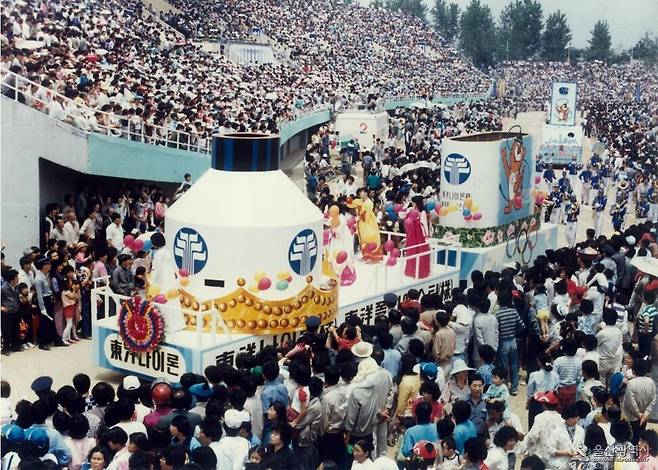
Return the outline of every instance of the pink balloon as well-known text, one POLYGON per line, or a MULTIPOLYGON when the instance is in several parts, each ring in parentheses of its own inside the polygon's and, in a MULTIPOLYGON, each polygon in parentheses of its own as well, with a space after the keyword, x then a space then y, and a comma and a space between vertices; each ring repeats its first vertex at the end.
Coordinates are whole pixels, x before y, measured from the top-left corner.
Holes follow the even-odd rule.
POLYGON ((339 265, 340 264, 344 263, 347 259, 348 255, 346 251, 342 250, 338 252, 336 256, 336 261, 339 265))
POLYGON ((440 211, 443 206, 442 206, 438 204, 437 204, 434 209, 434 210, 438 216, 439 214, 440 216, 440 211))
POLYGON ((347 226, 351 228, 355 226, 357 222, 357 221, 355 217, 351 217, 347 219, 347 226))
POLYGON ((331 234, 329 229, 325 229, 323 232, 323 246, 325 246, 329 245, 331 234))
POLYGON ((403 206, 400 204, 395 204, 394 207, 394 212, 398 213, 402 211, 403 211, 403 206))
POLYGON ((541 176, 537 175, 535 177, 535 184, 539 184, 541 180, 541 176))
POLYGON ((180 269, 179 270, 179 275, 182 277, 188 277, 190 273, 189 272, 187 269, 183 268, 182 268, 180 269))
POLYGON ((270 279, 267 277, 263 277, 258 283, 258 289, 261 290, 266 290, 270 288, 272 283, 270 279))
POLYGON ((482 218, 482 214, 478 212, 478 213, 472 215, 472 220, 476 221, 481 219, 482 218))
POLYGON ((390 267, 395 266, 397 262, 397 257, 389 256, 389 257, 386 262, 386 265, 390 267))
POLYGON ((132 245, 132 249, 135 251, 138 251, 143 249, 144 247, 144 241, 140 239, 135 239, 132 245))
POLYGON ((515 208, 517 209, 521 209, 523 206, 523 198, 520 196, 518 195, 513 198, 513 203, 515 208))
POLYGON ((369 242, 364 246, 363 250, 366 254, 367 253, 374 251, 377 247, 377 244, 374 242, 369 242))
POLYGON ((395 244, 393 240, 389 239, 384 242, 384 250, 387 252, 389 252, 395 248, 395 244))
POLYGON ((135 239, 133 235, 126 235, 123 240, 124 244, 124 246, 131 248, 133 243, 134 243, 135 239))
POLYGON ((390 255, 391 257, 398 258, 400 255, 400 250, 397 248, 395 248, 391 250, 390 255))
POLYGON ((535 199, 535 204, 538 205, 542 205, 544 198, 544 196, 540 194, 541 195, 537 195, 537 197, 535 199))
POLYGON ((167 299, 165 295, 163 294, 159 294, 155 296, 153 300, 154 302, 159 304, 163 304, 167 303, 167 299))
POLYGON ((464 219, 468 221, 472 219, 472 215, 470 214, 465 216, 464 215, 464 219))

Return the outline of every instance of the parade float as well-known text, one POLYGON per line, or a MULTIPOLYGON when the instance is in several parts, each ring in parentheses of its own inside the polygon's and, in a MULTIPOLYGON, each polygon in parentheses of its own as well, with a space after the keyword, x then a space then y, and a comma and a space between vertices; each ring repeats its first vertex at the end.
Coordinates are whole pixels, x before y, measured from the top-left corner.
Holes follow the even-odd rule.
POLYGON ((437 209, 439 223, 434 226, 434 238, 456 238, 463 247, 460 278, 467 279, 473 270, 499 270, 510 263, 528 264, 539 254, 557 243, 557 225, 541 224, 541 195, 536 188, 535 167, 535 156, 533 152, 533 136, 523 133, 519 127, 517 132, 489 132, 449 138, 442 143, 442 157, 441 187, 437 209))
POLYGON ((402 295, 412 288, 446 297, 459 281, 461 247, 457 244, 426 240, 420 245, 406 246, 400 234, 380 234, 379 243, 372 242, 372 226, 367 226, 369 205, 367 200, 353 199, 350 204, 358 218, 331 209, 325 217, 278 167, 278 136, 251 134, 232 134, 214 138, 212 166, 165 214, 165 232, 151 237, 153 267, 145 299, 119 296, 102 283, 92 290, 93 348, 95 363, 101 367, 152 378, 163 377, 176 381, 185 372, 201 373, 210 364, 232 364, 240 352, 256 353, 264 347, 294 341, 311 315, 319 317, 322 325, 339 324, 351 315, 359 315, 366 325, 371 324, 376 315, 386 313, 383 297, 388 291, 402 295), (353 249, 355 234, 363 241, 356 254, 353 249))
POLYGON ((581 164, 583 149, 583 132, 581 126, 576 123, 577 84, 572 82, 553 82, 551 88, 551 99, 548 112, 548 119, 542 130, 542 137, 539 148, 539 156, 544 163, 559 166, 565 166, 573 161, 581 164))

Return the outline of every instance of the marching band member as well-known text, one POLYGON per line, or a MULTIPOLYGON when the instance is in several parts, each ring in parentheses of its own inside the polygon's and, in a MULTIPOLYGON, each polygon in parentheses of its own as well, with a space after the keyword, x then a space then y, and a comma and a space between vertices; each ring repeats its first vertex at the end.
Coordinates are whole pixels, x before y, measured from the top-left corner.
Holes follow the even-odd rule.
POLYGON ((624 225, 626 212, 627 212, 627 207, 632 193, 629 189, 629 184, 628 180, 624 179, 619 182, 616 195, 616 204, 620 206, 620 210, 623 209, 624 217, 622 220, 622 226, 624 225))
POLYGON ((612 222, 614 231, 620 232, 624 223, 624 219, 626 214, 626 208, 624 204, 617 202, 612 206, 610 213, 612 217, 612 222))
POLYGON ((575 184, 578 177, 578 171, 581 166, 577 161, 575 155, 567 165, 566 168, 571 185, 571 187, 575 189, 575 184))
POLYGON ((563 169, 562 174, 563 175, 559 178, 558 183, 559 188, 562 193, 566 192, 570 184, 570 181, 567 175, 567 171, 563 169))
POLYGON ((640 194, 636 206, 636 222, 639 224, 646 222, 650 209, 650 205, 646 194, 642 193, 638 193, 640 194))
POLYGON ((602 188, 598 189, 598 195, 594 198, 593 207, 593 213, 595 233, 595 237, 599 237, 601 235, 603 219, 603 215, 607 204, 607 199, 602 188))
POLYGON ((576 243, 577 227, 578 217, 580 213, 580 207, 577 201, 577 197, 573 194, 570 199, 565 208, 566 216, 566 236, 567 242, 569 247, 574 247, 576 243))
POLYGON ((562 192, 559 189, 558 183, 553 183, 553 189, 548 198, 553 202, 553 206, 550 218, 551 223, 559 224, 561 219, 562 200, 563 198, 562 192))
POLYGON ((590 205, 592 184, 591 183, 592 173, 591 168, 589 165, 580 173, 579 178, 582 183, 581 190, 581 204, 590 205))

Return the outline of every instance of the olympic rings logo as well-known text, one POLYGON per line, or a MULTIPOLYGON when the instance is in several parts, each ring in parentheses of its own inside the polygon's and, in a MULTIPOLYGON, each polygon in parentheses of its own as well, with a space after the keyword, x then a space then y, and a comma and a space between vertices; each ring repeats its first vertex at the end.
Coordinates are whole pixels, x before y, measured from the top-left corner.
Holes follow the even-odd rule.
POLYGON ((506 253, 509 258, 513 258, 518 253, 521 257, 522 264, 528 264, 532 258, 532 255, 538 239, 538 228, 529 233, 528 228, 523 228, 519 226, 515 231, 508 236, 506 243, 506 253))

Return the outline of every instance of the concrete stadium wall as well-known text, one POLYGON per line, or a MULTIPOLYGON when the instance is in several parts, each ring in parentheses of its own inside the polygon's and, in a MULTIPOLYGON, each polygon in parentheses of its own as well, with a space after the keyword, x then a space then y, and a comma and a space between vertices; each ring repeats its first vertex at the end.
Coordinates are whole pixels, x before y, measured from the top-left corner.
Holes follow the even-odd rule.
MULTIPOLYGON (((1 101, 1 125, 0 129, 2 137, 0 146, 1 162, 1 220, 0 239, 5 248, 8 263, 16 266, 23 250, 29 245, 38 245, 38 234, 40 223, 40 203, 39 160, 44 159, 81 172, 86 172, 88 149, 86 134, 75 129, 67 124, 52 119, 40 112, 2 96, 1 101)), ((58 181, 49 181, 48 185, 58 185, 58 181)))

